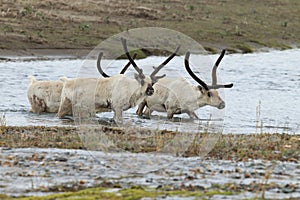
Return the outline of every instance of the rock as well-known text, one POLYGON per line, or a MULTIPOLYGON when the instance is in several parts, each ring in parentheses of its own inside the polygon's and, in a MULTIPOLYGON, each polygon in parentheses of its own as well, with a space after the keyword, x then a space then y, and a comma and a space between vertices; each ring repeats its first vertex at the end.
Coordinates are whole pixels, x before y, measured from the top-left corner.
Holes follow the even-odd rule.
POLYGON ((67 158, 63 157, 57 157, 53 160, 61 162, 67 162, 69 160, 67 158))
POLYGON ((251 174, 247 172, 244 174, 245 179, 246 178, 250 178, 251 176, 251 174))

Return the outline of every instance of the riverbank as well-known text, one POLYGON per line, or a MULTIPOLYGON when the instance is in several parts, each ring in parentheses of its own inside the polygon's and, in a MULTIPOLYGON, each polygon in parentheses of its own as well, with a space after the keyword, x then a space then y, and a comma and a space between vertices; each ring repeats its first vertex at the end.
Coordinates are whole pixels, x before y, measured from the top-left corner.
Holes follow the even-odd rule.
MULTIPOLYGON (((143 135, 147 135, 149 130, 138 128, 134 131, 114 127, 100 126, 97 133, 112 140, 118 146, 119 152, 87 150, 79 135, 84 133, 74 126, 60 127, 28 126, 24 127, 2 126, 0 130, 0 187, 0 198, 9 200, 15 197, 22 199, 68 199, 72 198, 87 199, 93 198, 102 199, 138 199, 142 198, 171 199, 192 199, 197 198, 224 199, 296 199, 300 197, 299 173, 300 135, 276 134, 235 134, 217 135, 218 139, 213 149, 205 157, 200 157, 196 154, 199 147, 195 141, 182 156, 160 154, 158 150, 159 144, 154 142, 154 138, 143 139, 143 135), (137 136, 141 137, 142 141, 137 136)), ((153 137, 167 141, 182 133, 167 131, 156 131, 153 137)), ((201 138, 205 140, 207 134, 201 133, 201 138)))
POLYGON ((169 156, 144 154, 118 153, 111 153, 95 151, 54 149, 26 148, 18 149, 0 148, 1 171, 0 192, 0 198, 9 200, 16 196, 23 200, 52 199, 109 199, 113 200, 122 199, 140 199, 144 198, 167 199, 242 199, 296 199, 300 197, 299 174, 299 163, 274 161, 254 160, 243 162, 216 160, 212 159, 206 160, 196 158, 181 158, 169 156))
POLYGON ((283 49, 299 47, 300 41, 298 30, 300 29, 298 12, 300 7, 300 2, 296 0, 271 2, 259 1, 254 2, 250 1, 242 2, 238 0, 222 1, 198 1, 194 0, 184 1, 171 1, 163 2, 155 0, 142 1, 112 1, 96 2, 91 0, 85 1, 77 1, 61 0, 54 3, 50 1, 23 1, 19 0, 14 2, 6 1, 2 2, 0 6, 1 13, 0 22, 0 49, 1 55, 9 54, 26 55, 37 55, 42 54, 49 55, 54 50, 56 55, 62 52, 76 56, 83 55, 104 40, 115 34, 134 28, 149 27, 162 27, 181 32, 196 40, 208 51, 212 53, 219 53, 221 49, 226 48, 231 52, 238 52, 247 53, 267 49, 283 49))
MULTIPOLYGON (((299 162, 300 150, 300 135, 271 133, 266 134, 215 134, 214 139, 217 141, 211 151, 207 154, 207 158, 212 159, 226 160, 245 161, 252 159, 275 160, 284 161, 299 162)), ((88 149, 82 141, 80 135, 85 134, 76 127, 70 127, 26 126, 22 127, 10 126, 2 126, 0 129, 0 146, 8 148, 51 148, 74 149, 88 149)), ((119 128, 107 126, 100 126, 97 130, 97 134, 103 134, 115 143, 120 150, 135 153, 144 153, 159 152, 161 141, 156 138, 159 138, 165 142, 170 141, 178 134, 184 134, 182 133, 164 130, 154 130, 137 128, 133 130, 124 128, 119 128), (147 141, 142 137, 147 135, 147 141)), ((194 141, 184 154, 184 157, 189 157, 198 156, 197 153, 200 148, 201 141, 194 141)), ((208 135, 203 132, 199 136, 194 138, 205 140, 208 135)))

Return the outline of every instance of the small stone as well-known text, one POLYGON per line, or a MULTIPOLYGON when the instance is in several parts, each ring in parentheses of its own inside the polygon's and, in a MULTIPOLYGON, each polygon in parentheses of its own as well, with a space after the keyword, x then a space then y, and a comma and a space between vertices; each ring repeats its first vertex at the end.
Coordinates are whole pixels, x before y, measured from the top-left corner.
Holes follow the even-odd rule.
POLYGON ((295 188, 283 188, 282 191, 284 193, 293 193, 295 190, 295 188))
POLYGON ((64 157, 58 157, 54 159, 56 160, 54 161, 65 162, 68 160, 68 159, 64 157))
POLYGON ((247 171, 244 175, 245 178, 250 178, 251 177, 250 173, 247 173, 247 171))
POLYGON ((241 177, 241 175, 239 174, 233 174, 231 177, 231 178, 236 179, 240 179, 241 177))

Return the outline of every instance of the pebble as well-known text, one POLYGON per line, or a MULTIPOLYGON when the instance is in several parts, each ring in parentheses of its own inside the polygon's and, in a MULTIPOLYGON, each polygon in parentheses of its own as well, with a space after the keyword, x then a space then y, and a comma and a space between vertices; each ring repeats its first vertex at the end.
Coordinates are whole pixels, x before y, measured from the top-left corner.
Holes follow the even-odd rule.
POLYGON ((265 181, 265 174, 271 172, 267 190, 265 197, 275 195, 279 198, 288 198, 292 195, 300 198, 299 171, 299 163, 291 162, 268 161, 264 162, 255 160, 248 161, 242 164, 240 162, 217 160, 200 160, 197 158, 163 157, 161 164, 168 163, 166 168, 159 167, 156 162, 152 162, 148 159, 147 154, 141 155, 144 159, 135 160, 131 153, 122 153, 122 155, 99 152, 93 152, 93 157, 89 156, 91 152, 80 150, 48 149, 16 149, 4 150, 1 147, 0 164, 0 193, 10 195, 23 195, 32 190, 32 185, 36 186, 31 194, 35 194, 40 195, 39 191, 49 191, 63 185, 74 189, 75 186, 79 188, 98 186, 104 179, 112 184, 110 185, 129 186, 133 184, 140 186, 164 189, 166 185, 170 188, 184 188, 194 191, 215 189, 216 185, 224 186, 231 191, 243 191, 253 195, 252 198, 257 197, 258 190, 265 181), (12 192, 11 188, 19 188, 12 192), (128 165, 128 163, 135 163, 135 165, 128 165), (93 160, 95 156, 98 160, 93 160))
POLYGON ((58 157, 54 159, 55 161, 64 162, 68 161, 68 159, 64 157, 58 157))

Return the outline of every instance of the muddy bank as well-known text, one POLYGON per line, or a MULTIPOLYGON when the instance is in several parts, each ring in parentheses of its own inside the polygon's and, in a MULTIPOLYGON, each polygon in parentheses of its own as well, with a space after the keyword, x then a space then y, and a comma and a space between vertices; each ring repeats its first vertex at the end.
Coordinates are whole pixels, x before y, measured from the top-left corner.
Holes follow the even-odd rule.
MULTIPOLYGON (((204 157, 198 156, 200 147, 195 140, 183 156, 168 155, 160 153, 159 149, 162 141, 166 142, 173 138, 179 132, 165 131, 156 131, 144 129, 129 129, 99 125, 97 132, 117 144, 119 151, 95 151, 87 149, 81 137, 83 133, 76 126, 56 127, 34 126, 21 127, 5 126, 0 126, 0 192, 3 198, 9 199, 13 196, 32 196, 59 195, 44 198, 68 198, 72 196, 88 198, 100 192, 103 199, 121 199, 129 196, 135 198, 138 193, 140 197, 163 198, 175 198, 190 199, 196 197, 208 197, 214 199, 242 199, 246 198, 291 199, 300 197, 300 167, 299 163, 300 149, 300 136, 284 134, 259 134, 255 135, 235 134, 218 135, 218 141, 210 152, 204 157), (153 138, 149 137, 145 140, 143 136, 151 134, 153 138), (68 193, 56 194, 70 191, 75 193, 68 193), (96 189, 83 190, 91 187, 96 189)), ((204 141, 208 135, 201 132, 201 137, 204 141)))
MULTIPOLYGON (((274 133, 268 134, 214 134, 208 134, 204 132, 200 133, 197 137, 191 137, 191 134, 164 130, 155 130, 140 128, 122 128, 106 126, 101 126, 94 130, 97 135, 103 135, 103 137, 113 142, 119 150, 137 153, 148 153, 159 152, 163 145, 173 140, 178 133, 194 140, 182 155, 186 157, 203 155, 199 152, 205 140, 213 139, 217 140, 212 149, 205 157, 209 159, 214 159, 244 161, 251 159, 275 160, 295 162, 298 163, 300 158, 300 135, 278 134, 274 133)), ((82 140, 85 134, 83 130, 73 127, 23 126, 25 127, 7 126, 2 126, 0 129, 0 146, 8 148, 28 148, 32 147, 43 148, 83 149, 91 149, 82 140)))
POLYGON ((242 52, 247 53, 266 48, 284 49, 299 46, 300 42, 299 33, 299 12, 300 4, 297 0, 273 2, 269 1, 242 2, 238 0, 226 1, 200 1, 196 0, 182 1, 160 1, 156 0, 138 1, 130 1, 126 2, 117 0, 113 1, 78 1, 74 2, 69 0, 49 1, 26 1, 18 0, 13 2, 5 0, 0 4, 0 49, 9 49, 13 51, 26 50, 31 54, 39 49, 80 49, 93 48, 102 41, 117 33, 135 28, 148 27, 163 27, 182 32, 191 37, 203 45, 205 49, 213 53, 218 52, 224 47, 234 52, 242 52))
POLYGON ((0 62, 3 61, 24 61, 43 60, 48 60, 69 59, 84 59, 89 53, 92 49, 93 48, 86 48, 82 49, 0 49, 0 62))
MULTIPOLYGON (((242 199, 256 198, 277 199, 300 198, 299 171, 300 167, 299 163, 274 161, 250 160, 246 162, 240 162, 216 160, 203 160, 196 157, 192 158, 181 158, 177 157, 151 154, 111 153, 95 151, 51 149, 28 148, 22 149, 0 148, 0 169, 0 193, 11 196, 30 195, 38 196, 70 191, 77 191, 85 188, 96 187, 107 188, 100 193, 110 190, 111 196, 102 197, 106 199, 115 199, 115 195, 121 199, 125 197, 133 197, 138 194, 142 197, 161 197, 183 196, 185 200, 197 196, 208 197, 215 199, 242 199), (121 191, 125 189, 133 189, 125 194, 121 191)), ((89 193, 88 191, 80 193, 74 193, 74 197, 83 195, 82 200, 92 195, 99 194, 100 188, 97 192, 89 193)), ((70 197, 72 193, 61 194, 62 199, 70 197)))

